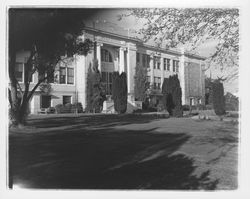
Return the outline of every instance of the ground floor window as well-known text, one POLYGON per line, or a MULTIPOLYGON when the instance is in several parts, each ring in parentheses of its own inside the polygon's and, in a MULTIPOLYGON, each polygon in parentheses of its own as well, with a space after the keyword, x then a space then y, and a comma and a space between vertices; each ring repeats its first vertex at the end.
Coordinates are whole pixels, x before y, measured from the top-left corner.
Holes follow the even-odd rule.
POLYGON ((71 96, 63 96, 63 105, 70 103, 71 103, 71 96))
POLYGON ((104 87, 106 95, 112 95, 112 73, 110 72, 102 72, 102 82, 104 83, 104 87))
POLYGON ((41 108, 49 108, 51 105, 51 96, 47 95, 42 95, 41 98, 41 108))

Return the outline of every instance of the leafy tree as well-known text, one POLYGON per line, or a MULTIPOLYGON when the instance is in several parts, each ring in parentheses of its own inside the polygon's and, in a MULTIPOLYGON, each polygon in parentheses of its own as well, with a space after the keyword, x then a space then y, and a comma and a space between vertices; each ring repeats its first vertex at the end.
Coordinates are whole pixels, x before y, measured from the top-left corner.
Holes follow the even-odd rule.
MULTIPOLYGON (((221 67, 238 66, 239 38, 239 10, 234 8, 234 9, 227 8, 223 9, 217 8, 188 8, 184 9, 172 8, 165 9, 159 8, 154 9, 130 9, 128 14, 121 15, 121 18, 125 16, 134 16, 142 20, 141 21, 145 25, 137 32, 143 36, 144 41, 148 41, 152 40, 163 47, 169 48, 173 48, 183 44, 191 50, 195 50, 206 41, 216 41, 217 43, 215 51, 208 59, 208 63, 220 65, 221 67)), ((236 73, 229 75, 234 78, 237 74, 237 69, 236 73)))
POLYGON ((212 84, 212 97, 213 107, 216 114, 217 115, 221 116, 221 115, 225 114, 225 102, 224 91, 223 82, 222 84, 219 80, 215 80, 212 84))
POLYGON ((169 78, 165 78, 163 84, 162 88, 163 100, 164 108, 167 109, 167 110, 171 116, 181 117, 182 115, 182 104, 181 99, 182 95, 181 90, 180 83, 177 75, 172 75, 174 76, 169 76, 169 78))
POLYGON ((145 101, 147 97, 147 91, 149 88, 149 82, 147 80, 147 69, 139 65, 136 65, 135 72, 134 81, 135 79, 134 84, 135 100, 136 100, 140 101, 145 102, 145 101))
POLYGON ((92 42, 89 40, 83 40, 79 37, 82 33, 83 24, 82 20, 87 14, 80 10, 68 9, 18 9, 9 9, 9 78, 10 82, 9 87, 9 92, 10 112, 12 123, 19 126, 25 124, 25 119, 28 104, 34 93, 41 83, 52 77, 54 73, 55 67, 59 61, 66 59, 76 54, 85 55, 89 52, 92 47, 92 42), (24 74, 24 81, 23 85, 20 85, 15 74, 16 54, 22 50, 30 51, 30 54, 25 65, 24 74), (39 77, 38 81, 34 87, 30 89, 30 84, 32 76, 35 72, 39 72, 39 77))
POLYGON ((114 101, 114 105, 115 111, 116 111, 120 114, 125 113, 127 109, 127 82, 126 73, 124 72, 120 74, 118 73, 120 72, 113 72, 112 78, 112 97, 114 101))

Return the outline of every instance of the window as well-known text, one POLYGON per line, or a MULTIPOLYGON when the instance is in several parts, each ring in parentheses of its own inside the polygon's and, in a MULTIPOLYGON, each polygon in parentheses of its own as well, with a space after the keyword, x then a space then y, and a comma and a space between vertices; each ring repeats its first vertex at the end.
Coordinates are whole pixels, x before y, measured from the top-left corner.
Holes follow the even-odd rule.
POLYGON ((154 84, 153 85, 154 89, 160 89, 161 87, 161 78, 159 77, 154 77, 154 84))
POLYGON ((178 74, 179 70, 179 61, 176 61, 176 71, 178 74))
POLYGON ((147 56, 148 55, 144 54, 142 56, 142 63, 143 67, 146 67, 147 65, 147 56))
POLYGON ((60 67, 60 78, 59 83, 62 84, 66 84, 67 81, 67 84, 74 84, 74 68, 72 68, 60 67))
POLYGON ((147 82, 148 83, 150 83, 150 76, 146 76, 147 82))
POLYGON ((153 65, 154 69, 157 69, 155 68, 160 69, 160 57, 158 57, 154 56, 154 61, 153 65))
POLYGON ((102 81, 104 84, 105 91, 106 95, 112 95, 112 73, 108 72, 102 72, 102 81))
POLYGON ((147 68, 150 68, 150 55, 146 55, 147 59, 147 68))
POLYGON ((60 67, 60 84, 65 84, 66 82, 66 68, 64 67, 60 67))
POLYGON ((22 82, 23 82, 23 71, 24 67, 23 69, 23 63, 16 63, 15 66, 15 76, 17 80, 17 81, 22 82))
POLYGON ((105 49, 101 49, 101 61, 106 62, 113 62, 112 57, 109 51, 105 49))
POLYGON ((165 58, 163 59, 164 63, 163 66, 164 64, 164 70, 166 70, 167 64, 167 59, 165 58))
POLYGON ((67 68, 67 84, 74 84, 74 69, 72 68, 67 68))
POLYGON ((136 62, 137 64, 140 63, 140 53, 136 53, 136 62))
POLYGON ((179 72, 179 61, 175 60, 173 60, 173 72, 179 72))
POLYGON ((167 59, 167 71, 170 71, 170 59, 167 59))
POLYGON ((51 105, 51 96, 43 95, 41 97, 41 102, 40 107, 43 108, 49 108, 51 105))
POLYGON ((71 103, 71 96, 63 96, 63 105, 70 103, 71 103))

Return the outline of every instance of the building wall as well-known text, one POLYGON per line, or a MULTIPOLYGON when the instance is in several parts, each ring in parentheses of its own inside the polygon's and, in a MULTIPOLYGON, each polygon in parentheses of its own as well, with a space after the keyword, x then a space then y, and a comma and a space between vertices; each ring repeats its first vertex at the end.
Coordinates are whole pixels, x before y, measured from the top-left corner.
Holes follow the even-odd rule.
MULTIPOLYGON (((91 33, 85 32, 82 37, 82 39, 88 38, 92 40, 96 40, 99 51, 99 54, 97 58, 100 59, 100 49, 107 49, 111 54, 113 59, 114 71, 120 71, 122 66, 127 74, 128 84, 128 100, 133 102, 134 86, 134 80, 135 70, 137 62, 136 57, 138 52, 140 55, 140 62, 142 62, 142 54, 146 54, 151 57, 147 75, 150 76, 150 81, 152 85, 154 81, 154 77, 161 77, 161 88, 165 77, 166 78, 172 75, 177 74, 181 82, 183 82, 183 104, 189 104, 190 98, 202 98, 205 94, 205 74, 204 76, 202 61, 193 57, 184 56, 186 55, 178 51, 174 52, 145 46, 137 43, 137 42, 123 38, 119 38, 114 36, 100 33, 91 33), (153 57, 155 56, 160 57, 160 68, 153 68, 153 57), (170 71, 164 69, 164 58, 170 59, 170 71), (173 60, 179 61, 179 72, 173 72, 173 60), (124 55, 124 62, 121 66, 120 57, 124 55)), ((71 103, 81 102, 84 109, 86 106, 86 85, 88 69, 93 62, 94 56, 94 49, 86 56, 75 56, 74 59, 67 63, 67 67, 71 67, 74 68, 74 85, 67 84, 51 83, 52 89, 51 93, 52 97, 51 107, 63 103, 63 95, 71 96, 71 103)), ((30 108, 32 113, 37 113, 40 109, 40 95, 38 88, 30 103, 30 108)), ((16 58, 17 62, 25 63, 30 53, 26 51, 21 51, 16 58)), ((30 86, 30 90, 33 88, 38 80, 38 75, 36 72, 33 76, 33 81, 30 86)), ((109 63, 103 63, 99 60, 99 67, 100 71, 109 65, 109 63)), ((59 82, 59 65, 57 65, 55 74, 58 76, 56 82, 59 82)), ((23 87, 22 82, 21 85, 23 87)))
POLYGON ((205 87, 205 81, 204 77, 203 66, 199 60, 198 60, 190 59, 185 61, 185 91, 186 95, 185 104, 189 104, 190 102, 190 98, 193 98, 194 100, 194 104, 196 104, 199 102, 196 100, 200 99, 202 104, 204 103, 205 87))

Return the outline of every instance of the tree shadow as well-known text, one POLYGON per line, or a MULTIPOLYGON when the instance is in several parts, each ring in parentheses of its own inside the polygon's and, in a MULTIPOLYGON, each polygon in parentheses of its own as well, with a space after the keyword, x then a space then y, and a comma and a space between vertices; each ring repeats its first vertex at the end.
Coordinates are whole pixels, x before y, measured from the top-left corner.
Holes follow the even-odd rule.
POLYGON ((73 126, 77 126, 81 128, 89 127, 93 128, 98 127, 112 127, 116 125, 120 125, 137 124, 149 123, 151 121, 158 119, 158 117, 154 115, 142 115, 128 114, 120 115, 113 114, 109 115, 91 115, 75 117, 54 117, 35 119, 30 119, 26 122, 28 126, 32 126, 38 128, 51 128, 56 127, 73 126))
POLYGON ((9 162, 10 178, 14 185, 18 185, 28 188, 57 189, 165 189, 215 189, 218 181, 209 179, 209 171, 204 172, 201 176, 196 176, 192 174, 195 169, 194 160, 182 154, 176 155, 172 154, 189 139, 189 136, 183 133, 176 134, 164 133, 159 133, 154 129, 140 131, 122 130, 117 130, 110 128, 102 128, 104 129, 92 130, 76 129, 69 131, 47 133, 29 134, 25 136, 21 135, 10 135, 9 144, 9 162))

